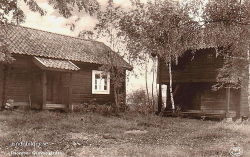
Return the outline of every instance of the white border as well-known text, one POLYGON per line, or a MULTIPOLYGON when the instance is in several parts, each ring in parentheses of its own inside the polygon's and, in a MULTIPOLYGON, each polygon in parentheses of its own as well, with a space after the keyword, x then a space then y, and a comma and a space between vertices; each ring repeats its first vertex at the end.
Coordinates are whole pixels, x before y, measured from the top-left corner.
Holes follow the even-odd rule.
POLYGON ((99 91, 101 90, 95 90, 95 74, 99 74, 104 73, 106 72, 96 70, 92 70, 92 94, 110 94, 110 74, 108 71, 107 76, 107 90, 99 91))

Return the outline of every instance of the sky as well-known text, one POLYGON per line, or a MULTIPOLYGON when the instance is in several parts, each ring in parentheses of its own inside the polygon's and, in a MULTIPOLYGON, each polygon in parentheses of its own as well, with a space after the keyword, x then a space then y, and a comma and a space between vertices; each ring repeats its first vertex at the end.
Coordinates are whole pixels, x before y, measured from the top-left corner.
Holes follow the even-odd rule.
MULTIPOLYGON (((26 16, 25 23, 21 24, 23 26, 37 29, 51 32, 75 37, 78 36, 79 32, 83 30, 87 31, 92 30, 97 23, 99 23, 97 19, 83 12, 79 12, 77 11, 73 12, 73 16, 67 19, 60 15, 57 10, 53 9, 53 7, 48 4, 47 0, 36 0, 36 1, 40 7, 41 7, 48 12, 45 16, 40 16, 40 14, 29 10, 28 6, 26 6, 24 2, 20 1, 19 4, 23 10, 26 16), (75 30, 71 32, 69 24, 71 23, 75 23, 75 30), (80 21, 75 22, 79 17, 80 21)), ((138 89, 145 89, 145 72, 144 67, 135 66, 133 71, 137 76, 130 73, 127 80, 127 92, 129 93, 138 89)), ((130 0, 114 0, 115 5, 120 6, 127 8, 132 5, 131 4, 130 0)), ((148 76, 149 89, 151 92, 151 86, 153 79, 152 73, 149 72, 147 76, 148 76)), ((101 6, 101 9, 104 9, 106 5, 108 0, 98 0, 101 6)), ((103 42, 108 46, 110 46, 109 42, 104 38, 96 40, 103 42)), ((148 65, 150 67, 154 66, 151 61, 148 65)))

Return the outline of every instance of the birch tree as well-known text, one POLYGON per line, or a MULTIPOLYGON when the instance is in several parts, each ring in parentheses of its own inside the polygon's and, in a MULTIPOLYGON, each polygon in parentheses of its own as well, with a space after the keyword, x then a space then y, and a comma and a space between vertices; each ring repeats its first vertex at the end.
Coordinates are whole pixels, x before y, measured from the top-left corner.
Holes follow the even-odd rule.
POLYGON ((132 55, 137 56, 140 52, 151 53, 155 53, 159 58, 164 60, 166 68, 169 69, 170 91, 172 109, 175 108, 172 90, 172 76, 171 72, 173 64, 178 64, 177 58, 181 56, 185 51, 190 50, 194 52, 201 47, 214 47, 217 55, 220 55, 224 57, 224 62, 223 66, 219 71, 217 78, 218 83, 214 87, 215 90, 222 88, 229 83, 236 88, 240 88, 240 83, 244 76, 248 76, 246 69, 249 65, 248 54, 250 34, 249 30, 250 18, 250 2, 243 0, 211 0, 205 3, 197 1, 185 1, 181 3, 174 1, 167 0, 167 1, 160 0, 158 1, 150 1, 146 4, 139 1, 132 1, 133 5, 129 11, 125 11, 120 8, 116 8, 116 14, 118 18, 114 22, 104 18, 101 20, 100 25, 106 22, 113 23, 119 35, 124 37, 124 41, 126 41, 126 47, 132 55))
MULTIPOLYGON (((183 54, 187 49, 191 49, 195 47, 189 45, 195 45, 196 38, 198 26, 198 22, 194 21, 189 15, 190 13, 188 7, 192 6, 191 4, 187 5, 184 5, 177 2, 158 0, 160 1, 149 2, 146 4, 138 2, 134 2, 132 7, 129 11, 125 11, 121 8, 115 8, 117 18, 111 22, 109 17, 102 16, 100 24, 101 27, 107 23, 112 23, 117 31, 117 35, 122 36, 126 43, 126 47, 130 54, 134 56, 138 56, 141 52, 150 54, 153 53, 157 54, 157 56, 165 61, 165 66, 169 69, 170 83, 170 91, 172 103, 172 109, 176 109, 175 108, 172 90, 172 76, 171 72, 172 64, 177 64, 177 58, 183 54)), ((105 16, 105 13, 101 14, 105 16)))

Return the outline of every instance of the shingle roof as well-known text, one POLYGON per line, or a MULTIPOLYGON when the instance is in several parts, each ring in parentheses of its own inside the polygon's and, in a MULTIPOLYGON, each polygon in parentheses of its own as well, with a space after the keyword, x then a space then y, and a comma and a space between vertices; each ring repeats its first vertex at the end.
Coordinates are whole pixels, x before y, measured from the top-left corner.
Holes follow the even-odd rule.
POLYGON ((62 69, 67 70, 71 70, 76 71, 80 69, 80 68, 75 65, 75 64, 70 61, 55 59, 46 58, 38 57, 34 57, 35 61, 36 60, 46 68, 62 69))
POLYGON ((113 51, 107 46, 103 43, 97 41, 87 40, 49 32, 34 29, 21 26, 7 25, 8 38, 7 42, 12 53, 19 54, 23 54, 51 58, 82 62, 100 64, 110 64, 110 57, 111 55, 114 61, 113 64, 131 70, 132 66, 127 63, 122 57, 113 51))

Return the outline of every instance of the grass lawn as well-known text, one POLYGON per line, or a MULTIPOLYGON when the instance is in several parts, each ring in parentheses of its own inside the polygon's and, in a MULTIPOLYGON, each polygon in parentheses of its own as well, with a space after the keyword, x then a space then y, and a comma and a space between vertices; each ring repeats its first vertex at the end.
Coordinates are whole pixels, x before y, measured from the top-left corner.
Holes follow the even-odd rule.
POLYGON ((147 116, 133 113, 127 113, 117 117, 107 117, 93 113, 65 113, 46 111, 23 111, 17 110, 15 111, 0 111, 0 156, 17 156, 22 153, 31 156, 32 152, 38 153, 32 156, 44 156, 49 153, 54 153, 54 155, 48 154, 51 156, 80 156, 78 157, 91 156, 96 157, 101 156, 114 157, 131 156, 147 156, 188 157, 196 157, 225 156, 231 156, 229 153, 230 148, 234 146, 241 147, 244 151, 243 156, 250 157, 250 121, 242 123, 237 121, 232 123, 209 121, 205 121, 192 119, 170 118, 151 115, 147 116), (35 142, 41 144, 40 146, 32 146, 31 142, 35 142), (20 142, 30 142, 25 144, 20 142))

